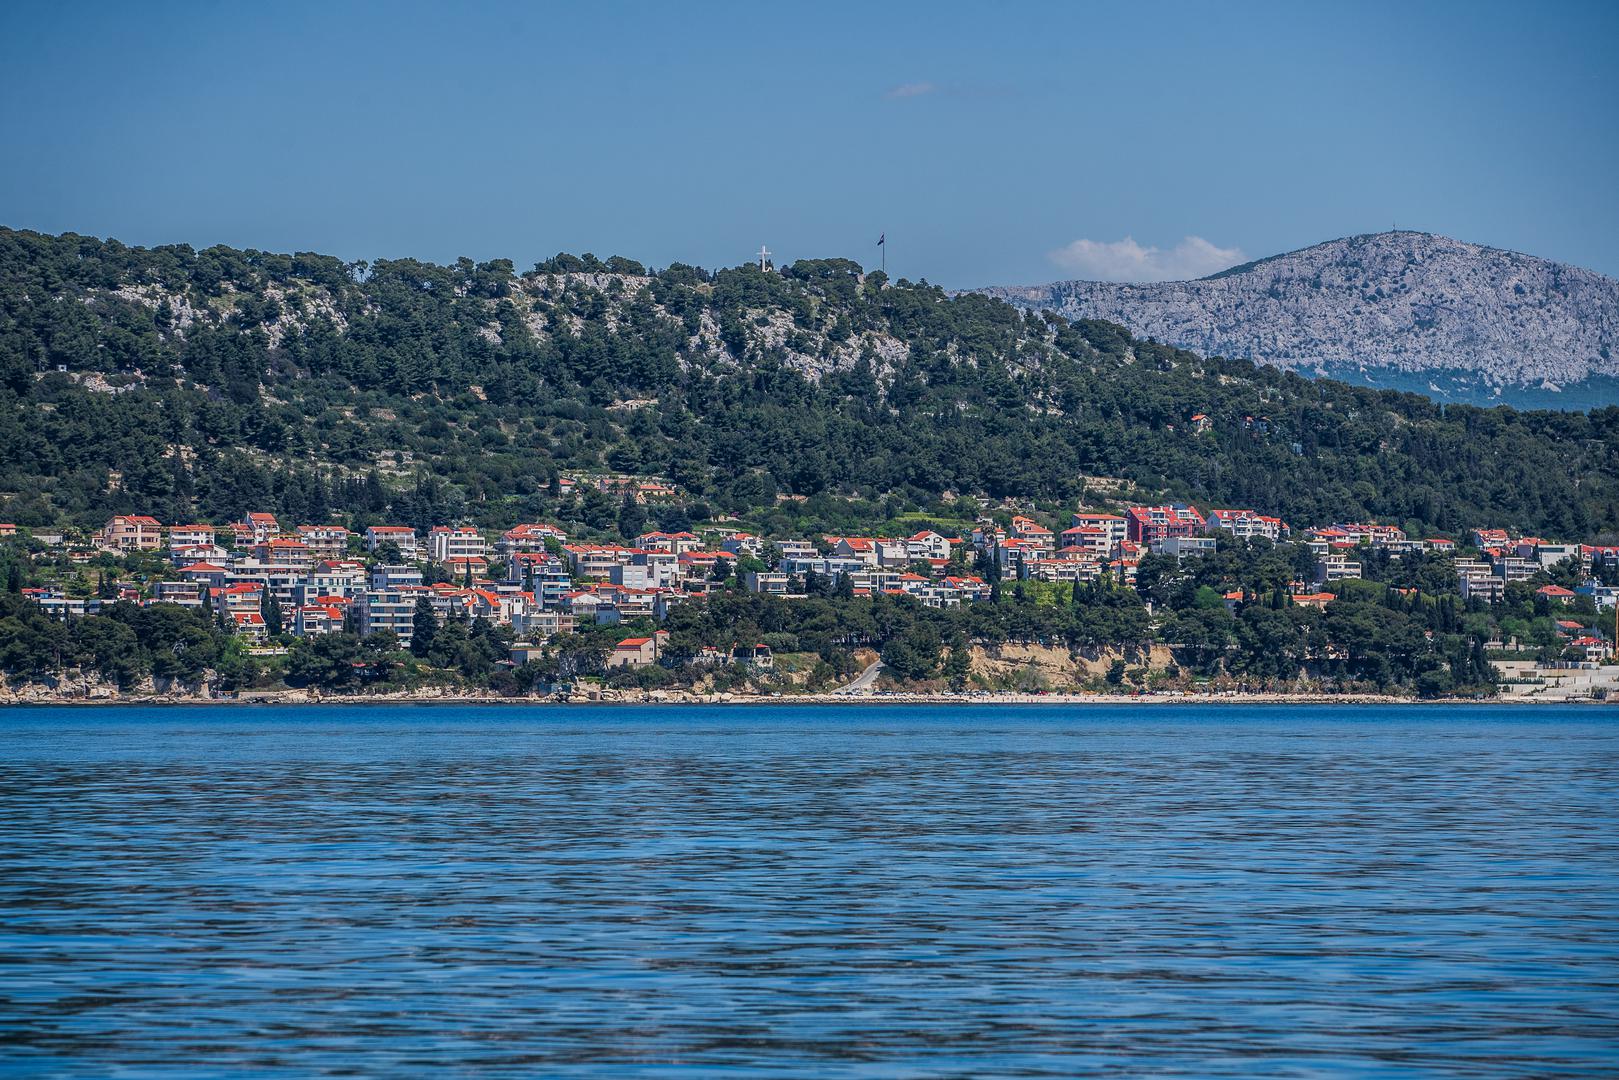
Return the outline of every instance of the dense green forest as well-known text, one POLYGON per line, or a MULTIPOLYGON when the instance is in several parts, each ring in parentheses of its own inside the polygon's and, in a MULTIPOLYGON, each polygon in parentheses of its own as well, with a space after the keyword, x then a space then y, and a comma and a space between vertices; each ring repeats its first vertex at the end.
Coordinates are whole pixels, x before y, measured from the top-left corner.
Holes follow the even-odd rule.
POLYGON ((771 506, 779 495, 896 499, 925 508, 957 494, 1073 503, 1090 477, 1120 478, 1143 495, 1258 508, 1300 524, 1376 516, 1422 532, 1495 524, 1556 537, 1587 538, 1619 528, 1619 408, 1585 414, 1442 406, 1418 396, 1349 387, 1131 339, 1119 326, 1026 315, 1001 302, 865 273, 848 260, 800 261, 778 273, 747 266, 711 272, 678 264, 653 273, 629 259, 560 255, 520 274, 507 260, 439 266, 407 259, 348 264, 327 256, 176 246, 142 249, 93 238, 0 230, 0 521, 96 525, 113 512, 149 512, 166 521, 230 519, 263 508, 295 521, 397 521, 422 526, 461 519, 495 527, 567 510, 607 528, 619 507, 558 500, 559 475, 590 470, 668 477, 692 508, 739 511, 771 506), (1214 421, 1201 435, 1187 421, 1198 412, 1214 421))

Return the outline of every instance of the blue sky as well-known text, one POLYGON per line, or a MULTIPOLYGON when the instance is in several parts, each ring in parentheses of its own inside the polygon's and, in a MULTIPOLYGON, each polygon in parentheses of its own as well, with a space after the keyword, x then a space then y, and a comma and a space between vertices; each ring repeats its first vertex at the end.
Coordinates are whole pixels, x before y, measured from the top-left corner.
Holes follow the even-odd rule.
POLYGON ((781 258, 844 256, 875 266, 877 234, 889 235, 889 272, 955 287, 1072 277, 1171 278, 1397 223, 1619 273, 1619 3, 846 4, 62 4, 17 2, 0 5, 0 225, 115 236, 124 241, 322 251, 344 257, 513 258, 521 268, 560 250, 715 265, 737 264, 764 242, 781 258))

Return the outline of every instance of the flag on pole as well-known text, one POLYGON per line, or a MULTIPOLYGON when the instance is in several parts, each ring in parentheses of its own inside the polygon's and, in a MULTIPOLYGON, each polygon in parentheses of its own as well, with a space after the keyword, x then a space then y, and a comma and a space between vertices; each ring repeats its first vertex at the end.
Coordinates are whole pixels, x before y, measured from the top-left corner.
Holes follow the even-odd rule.
POLYGON ((885 242, 886 232, 880 235, 878 243, 877 241, 878 246, 884 246, 885 242))

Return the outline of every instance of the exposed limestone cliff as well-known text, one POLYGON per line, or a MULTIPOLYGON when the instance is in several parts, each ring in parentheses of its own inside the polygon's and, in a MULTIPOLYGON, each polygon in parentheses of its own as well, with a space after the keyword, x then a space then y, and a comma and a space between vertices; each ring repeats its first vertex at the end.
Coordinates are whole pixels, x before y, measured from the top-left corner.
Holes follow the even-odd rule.
POLYGON ((1209 355, 1238 356, 1307 373, 1395 373, 1429 377, 1442 395, 1447 382, 1470 375, 1489 388, 1565 388, 1596 375, 1619 376, 1619 281, 1591 271, 1527 255, 1416 232, 1395 232, 1345 238, 1251 263, 1196 281, 1143 284, 1069 281, 1040 286, 983 289, 1020 306, 1052 309, 1067 317, 1116 321, 1137 334, 1209 355))

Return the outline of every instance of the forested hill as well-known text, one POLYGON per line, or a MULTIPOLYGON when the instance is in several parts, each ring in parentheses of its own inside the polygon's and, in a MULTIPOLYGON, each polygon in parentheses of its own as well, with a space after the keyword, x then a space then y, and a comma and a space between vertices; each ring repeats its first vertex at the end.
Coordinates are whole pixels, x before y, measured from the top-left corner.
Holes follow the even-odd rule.
POLYGON ((1531 402, 1578 409, 1616 401, 1619 371, 1619 282, 1596 272, 1527 255, 1419 232, 1402 231, 1347 237, 1239 266, 1200 280, 1136 284, 1073 280, 1035 287, 984 290, 1020 305, 1052 309, 1067 317, 1113 319, 1141 335, 1210 354, 1241 356, 1283 368, 1426 391, 1444 400, 1531 402))
POLYGON ((779 495, 889 495, 924 507, 957 494, 1073 503, 1090 477, 1122 478, 1143 494, 1274 511, 1301 523, 1377 516, 1421 531, 1497 523, 1553 536, 1584 537, 1619 526, 1619 409, 1573 414, 1441 407, 1421 397, 1365 390, 1134 340, 1118 326, 1024 312, 999 300, 887 279, 844 260, 800 262, 775 273, 748 266, 711 272, 677 264, 652 274, 630 259, 559 256, 521 274, 507 260, 439 266, 407 259, 348 265, 332 257, 170 246, 144 250, 86 237, 0 230, 0 522, 100 524, 110 512, 149 512, 166 521, 231 519, 250 509, 276 509, 292 520, 398 520, 420 526, 463 518, 492 526, 579 510, 558 494, 558 475, 594 471, 668 478, 690 503, 735 511, 771 505, 779 495), (1189 420, 1206 413, 1213 426, 1200 435, 1189 420))

